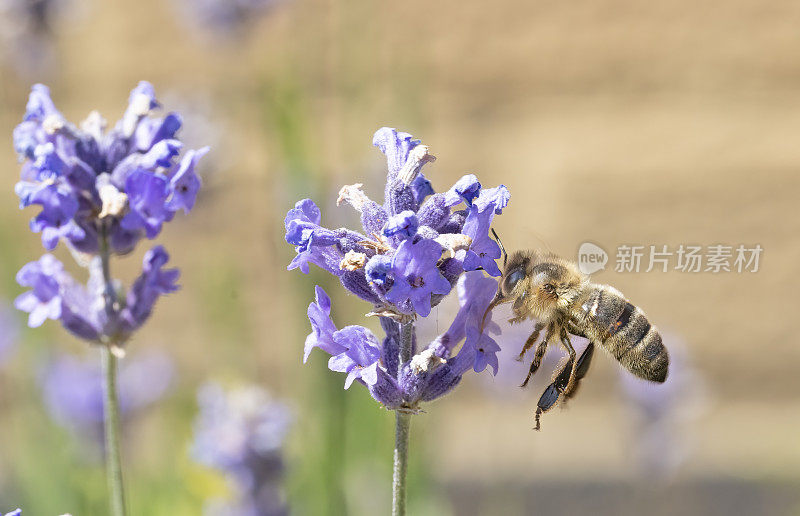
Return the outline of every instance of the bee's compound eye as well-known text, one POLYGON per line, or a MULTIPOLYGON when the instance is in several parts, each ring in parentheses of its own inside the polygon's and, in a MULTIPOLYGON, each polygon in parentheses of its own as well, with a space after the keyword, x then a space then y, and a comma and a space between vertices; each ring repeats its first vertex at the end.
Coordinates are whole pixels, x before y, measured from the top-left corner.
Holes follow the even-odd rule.
POLYGON ((543 289, 549 294, 550 294, 554 293, 556 289, 555 288, 553 285, 548 283, 543 286, 543 289))
POLYGON ((506 277, 505 282, 505 288, 506 292, 510 292, 514 289, 516 285, 525 275, 524 271, 519 269, 512 272, 506 277))

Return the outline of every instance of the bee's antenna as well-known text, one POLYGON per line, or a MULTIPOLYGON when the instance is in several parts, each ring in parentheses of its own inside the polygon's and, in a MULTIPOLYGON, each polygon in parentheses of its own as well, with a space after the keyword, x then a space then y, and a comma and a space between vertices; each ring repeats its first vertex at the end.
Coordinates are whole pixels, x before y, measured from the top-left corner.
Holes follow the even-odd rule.
POLYGON ((507 262, 507 253, 502 243, 502 242, 493 227, 491 230, 493 235, 495 239, 499 245, 503 255, 504 260, 503 264, 505 269, 507 262))

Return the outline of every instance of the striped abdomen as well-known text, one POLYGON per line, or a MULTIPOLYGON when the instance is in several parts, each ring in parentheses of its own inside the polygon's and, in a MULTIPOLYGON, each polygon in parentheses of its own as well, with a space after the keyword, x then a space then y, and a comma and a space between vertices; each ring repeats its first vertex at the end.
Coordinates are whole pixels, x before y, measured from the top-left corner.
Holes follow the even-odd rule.
POLYGON ((667 351, 657 330, 650 324, 642 310, 630 303, 616 289, 598 284, 580 307, 585 315, 584 324, 584 331, 589 338, 600 344, 628 370, 643 379, 658 382, 664 382, 667 376, 669 360, 667 351))

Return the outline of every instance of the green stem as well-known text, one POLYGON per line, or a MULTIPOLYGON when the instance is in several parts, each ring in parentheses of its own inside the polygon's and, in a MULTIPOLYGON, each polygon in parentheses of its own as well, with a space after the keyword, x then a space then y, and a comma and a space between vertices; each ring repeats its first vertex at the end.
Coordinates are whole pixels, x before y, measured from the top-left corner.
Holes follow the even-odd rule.
MULTIPOLYGON (((408 453, 410 436, 411 410, 401 408, 395 411, 396 417, 395 440, 393 471, 393 493, 392 516, 406 516, 406 495, 408 460, 408 453)), ((403 323, 401 327, 401 334, 399 355, 400 365, 410 360, 412 355, 413 323, 403 323)))
POLYGON ((106 452, 106 470, 111 512, 112 516, 125 516, 126 512, 125 507, 123 482, 120 455, 120 441, 119 406, 117 392, 117 359, 111 350, 109 346, 102 346, 101 351, 103 359, 103 369, 105 382, 104 387, 104 421, 106 452))
MULTIPOLYGON (((125 516, 126 514, 120 454, 120 424, 117 382, 117 359, 112 348, 118 344, 110 338, 101 348, 104 382, 104 423, 106 470, 111 516, 125 516)), ((116 295, 110 273, 110 255, 106 225, 102 224, 100 234, 100 254, 103 276, 105 285, 104 298, 106 312, 112 317, 115 309, 116 295)))

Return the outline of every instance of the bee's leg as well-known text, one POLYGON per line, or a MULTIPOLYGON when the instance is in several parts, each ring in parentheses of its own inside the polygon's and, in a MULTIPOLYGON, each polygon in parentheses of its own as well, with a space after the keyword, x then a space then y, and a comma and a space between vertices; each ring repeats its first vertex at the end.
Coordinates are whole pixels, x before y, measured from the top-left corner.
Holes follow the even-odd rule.
POLYGON ((594 344, 590 342, 584 350, 576 362, 570 358, 557 374, 554 380, 545 390, 538 402, 535 416, 536 424, 535 429, 540 430, 540 415, 552 408, 559 400, 563 393, 565 399, 575 394, 578 383, 587 374, 592 358, 594 350, 594 344), (574 376, 575 385, 571 391, 567 390, 570 378, 574 376))
MULTIPOLYGON (((543 339, 536 348, 532 362, 528 373, 521 387, 525 387, 534 373, 536 372, 540 365, 543 357, 547 349, 549 341, 551 337, 551 331, 552 327, 548 327, 548 328, 543 339)), ((532 344, 537 339, 540 332, 544 326, 537 323, 536 328, 526 343, 526 347, 530 348, 529 343, 532 344)), ((520 355, 520 359, 526 350, 524 348, 523 351, 520 355)))
POLYGON ((542 329, 544 328, 544 324, 540 323, 536 323, 534 330, 531 334, 527 339, 520 353, 517 358, 518 362, 519 361, 523 360, 524 356, 530 349, 535 343, 538 339, 542 329))
POLYGON ((575 385, 572 391, 565 393, 566 397, 569 398, 573 397, 576 393, 580 385, 580 381, 586 376, 593 356, 594 349, 594 345, 591 341, 584 350, 578 359, 575 377, 575 385))
POLYGON ((570 378, 572 374, 574 361, 571 356, 567 361, 555 375, 553 382, 547 387, 538 401, 535 416, 536 425, 535 430, 540 430, 540 418, 541 414, 547 411, 556 405, 568 384, 570 378))
POLYGON ((574 389, 576 380, 576 374, 578 365, 578 361, 576 359, 576 353, 572 345, 565 328, 561 326, 560 331, 560 337, 563 345, 569 354, 569 360, 564 370, 565 372, 568 366, 570 369, 568 380, 563 390, 568 394, 574 389))
POLYGON ((540 430, 540 418, 541 414, 547 411, 555 405, 560 397, 561 393, 555 381, 547 387, 537 403, 537 408, 535 414, 535 430, 540 430))

